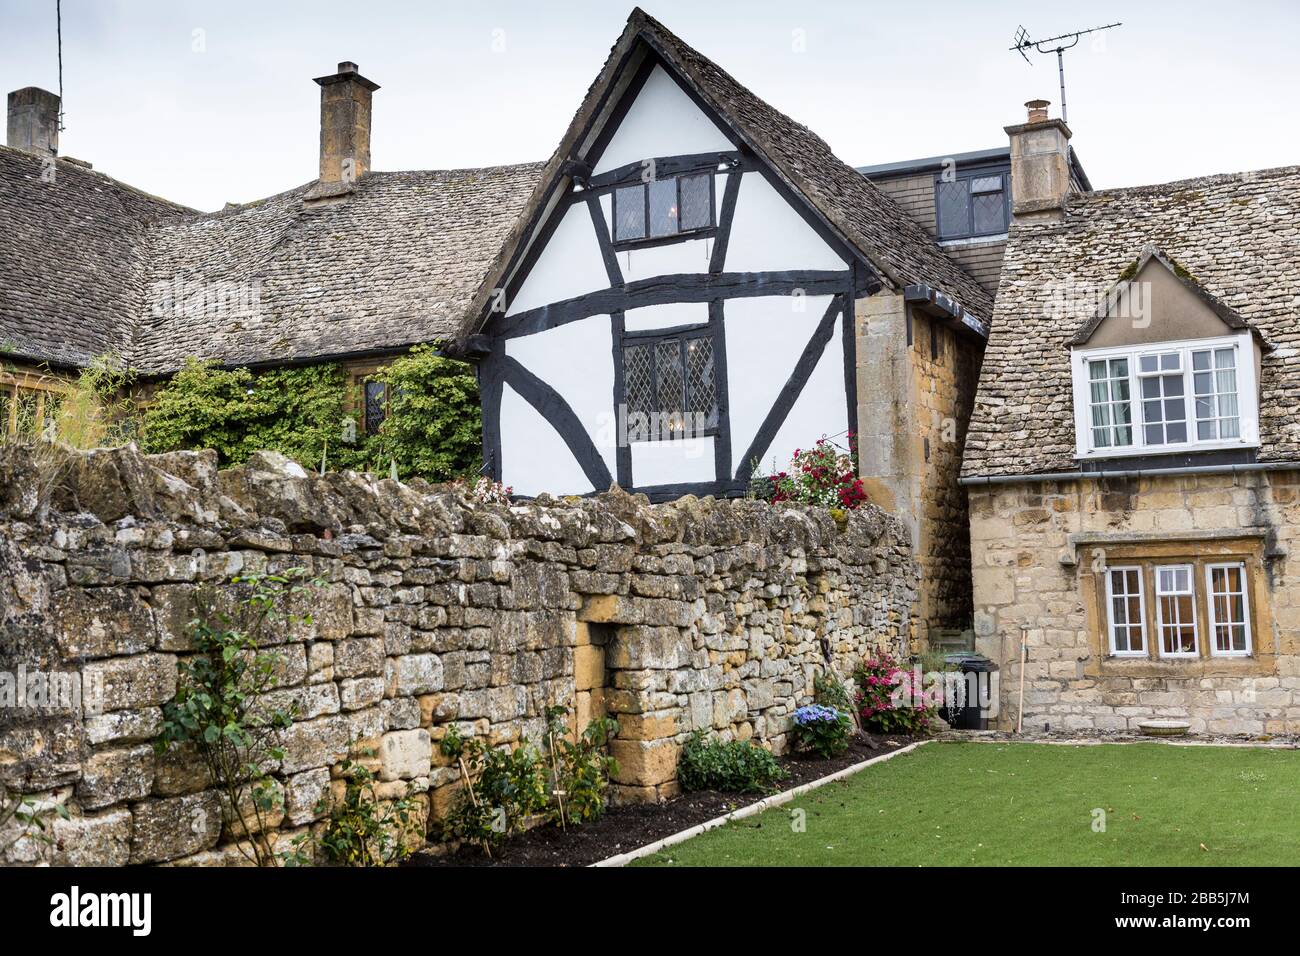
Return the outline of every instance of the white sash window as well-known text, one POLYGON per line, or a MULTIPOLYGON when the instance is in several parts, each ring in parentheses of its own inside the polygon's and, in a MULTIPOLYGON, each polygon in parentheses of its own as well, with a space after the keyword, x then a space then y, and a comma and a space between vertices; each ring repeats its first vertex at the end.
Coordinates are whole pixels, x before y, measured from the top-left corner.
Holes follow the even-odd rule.
POLYGON ((1258 420, 1254 352, 1248 331, 1229 337, 1114 348, 1076 349, 1071 356, 1076 429, 1076 458, 1099 458, 1258 446, 1258 420))

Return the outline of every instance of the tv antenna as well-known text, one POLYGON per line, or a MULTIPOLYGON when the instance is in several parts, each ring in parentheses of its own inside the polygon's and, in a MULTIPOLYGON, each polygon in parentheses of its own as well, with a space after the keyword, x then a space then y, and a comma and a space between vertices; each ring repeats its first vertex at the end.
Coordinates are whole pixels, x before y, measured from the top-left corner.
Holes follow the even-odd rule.
POLYGON ((1031 39, 1024 25, 1018 26, 1014 39, 1014 46, 1008 49, 1020 53, 1027 63, 1031 62, 1027 54, 1031 50, 1044 54, 1055 52, 1057 58, 1060 81, 1062 121, 1068 124, 1063 59, 1063 53, 1077 45, 1082 36, 1121 26, 1121 21, 1036 41, 1031 39))

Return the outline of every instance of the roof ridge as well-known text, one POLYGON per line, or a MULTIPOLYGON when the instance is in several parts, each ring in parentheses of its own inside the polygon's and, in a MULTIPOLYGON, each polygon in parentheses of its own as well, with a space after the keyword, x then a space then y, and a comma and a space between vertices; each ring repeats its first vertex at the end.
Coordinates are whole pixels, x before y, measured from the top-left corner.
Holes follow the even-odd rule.
POLYGON ((1066 197, 1069 203, 1086 202, 1092 199, 1116 196, 1153 194, 1161 192, 1234 182, 1247 183, 1261 179, 1271 179, 1300 174, 1300 165, 1288 165, 1252 170, 1210 174, 1165 182, 1117 187, 1070 194, 1066 197))

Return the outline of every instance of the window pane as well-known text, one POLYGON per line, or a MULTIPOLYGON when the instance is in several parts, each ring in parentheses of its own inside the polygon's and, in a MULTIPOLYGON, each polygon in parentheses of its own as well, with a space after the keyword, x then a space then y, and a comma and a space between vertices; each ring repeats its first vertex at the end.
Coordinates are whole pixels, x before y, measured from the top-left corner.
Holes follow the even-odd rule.
POLYGON ((652 377, 650 349, 645 346, 626 346, 624 350, 624 384, 625 400, 628 414, 638 413, 647 415, 652 409, 652 377))
POLYGON ((1143 613, 1142 608, 1140 570, 1136 568, 1111 568, 1108 573, 1108 585, 1111 597, 1111 640, 1113 653, 1139 653, 1145 650, 1143 635, 1143 613))
POLYGON ((970 189, 972 193, 976 194, 994 192, 1001 192, 1003 185, 1003 180, 1001 175, 998 176, 978 177, 972 179, 970 189))
POLYGON ((1154 355, 1144 355, 1139 357, 1139 368, 1142 373, 1152 373, 1158 371, 1158 356, 1154 355))
POLYGON ((1161 642, 1161 653, 1165 655, 1190 655, 1196 653, 1195 613, 1191 566, 1166 566, 1156 568, 1157 604, 1161 642))
POLYGON ((366 432, 370 434, 377 433, 385 419, 387 410, 386 401, 386 384, 381 382, 367 381, 364 386, 364 427, 366 432))
POLYGON ((979 194, 972 197, 972 208, 974 224, 974 233, 982 235, 995 234, 1005 232, 1007 227, 1003 193, 999 191, 979 194))
POLYGON ((1193 352, 1193 368, 1207 370, 1194 373, 1194 391, 1196 395, 1197 433, 1199 438, 1206 440, 1238 438, 1240 434, 1236 371, 1235 367, 1236 353, 1234 348, 1193 352), (1208 371, 1212 363, 1215 370, 1208 371))
POLYGON ((683 391, 684 383, 680 344, 676 339, 658 342, 655 346, 655 364, 658 388, 657 397, 657 411, 666 416, 680 416, 683 411, 683 391))
POLYGON ((1090 412, 1092 429, 1093 447, 1100 448, 1132 445, 1131 414, 1129 399, 1128 364, 1126 358, 1090 361, 1088 371, 1090 382, 1090 412))
POLYGON ((644 186, 639 185, 617 189, 614 202, 615 210, 615 241, 645 238, 645 212, 644 203, 645 199, 644 186))
POLYGON ((649 234, 652 238, 677 234, 678 228, 677 182, 675 178, 654 181, 648 184, 650 225, 649 234))
POLYGON ((1244 569, 1241 565, 1210 567, 1210 609, 1212 616, 1213 651, 1217 654, 1244 653, 1249 651, 1244 569))
POLYGON ((713 224, 713 214, 711 192, 712 175, 683 176, 680 188, 682 205, 681 216, 681 227, 682 231, 705 228, 713 224))
POLYGON ((686 341, 687 390, 688 410, 698 417, 692 423, 696 430, 700 427, 709 428, 717 425, 717 413, 712 340, 706 337, 691 338, 686 341))
POLYGON ((950 238, 968 236, 971 230, 969 180, 939 181, 937 193, 937 200, 940 238, 950 238))

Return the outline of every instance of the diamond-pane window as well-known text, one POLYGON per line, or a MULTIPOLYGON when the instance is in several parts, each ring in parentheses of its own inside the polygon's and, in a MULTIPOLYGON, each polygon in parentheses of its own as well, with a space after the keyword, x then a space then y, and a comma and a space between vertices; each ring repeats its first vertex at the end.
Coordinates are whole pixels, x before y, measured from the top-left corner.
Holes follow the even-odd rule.
POLYGON ((625 402, 628 412, 647 414, 652 410, 653 383, 652 372, 651 351, 649 346, 629 346, 624 349, 624 374, 625 402))
POLYGON ((615 216, 615 241, 640 239, 645 237, 645 195, 643 186, 637 185, 616 190, 614 202, 615 216))
POLYGON ((387 389, 385 383, 374 381, 367 381, 364 386, 364 423, 365 431, 370 434, 376 434, 387 415, 387 389))
POLYGON ((683 396, 684 378, 681 357, 681 344, 679 340, 672 339, 657 342, 655 356, 656 366, 658 406, 656 410, 665 415, 679 415, 683 410, 683 396))
POLYGON ((937 193, 937 200, 940 236, 944 238, 966 235, 970 233, 970 203, 969 184, 967 180, 940 181, 937 193))
POLYGON ((935 197, 939 236, 942 240, 999 234, 1007 231, 1008 223, 1006 177, 1003 172, 991 174, 960 174, 954 179, 948 172, 937 178, 935 197))
POLYGON ((709 228, 714 225, 714 213, 711 172, 659 179, 650 182, 617 188, 614 193, 614 242, 624 242, 650 238, 664 238, 709 228))
POLYGON ((712 340, 701 337, 686 341, 687 401, 687 411, 703 416, 709 427, 717 425, 717 411, 712 340))
POLYGON ((623 348, 624 398, 630 433, 645 436, 629 440, 667 440, 701 435, 718 426, 719 417, 712 334, 706 329, 697 329, 665 335, 639 335, 626 340, 623 348))
POLYGON ((686 231, 705 228, 712 224, 711 174, 682 177, 680 183, 680 194, 681 204, 680 227, 682 231, 686 231))

